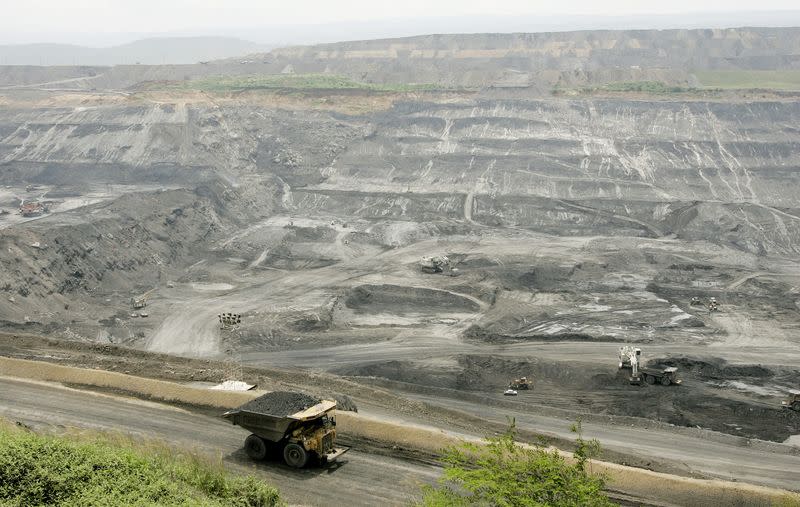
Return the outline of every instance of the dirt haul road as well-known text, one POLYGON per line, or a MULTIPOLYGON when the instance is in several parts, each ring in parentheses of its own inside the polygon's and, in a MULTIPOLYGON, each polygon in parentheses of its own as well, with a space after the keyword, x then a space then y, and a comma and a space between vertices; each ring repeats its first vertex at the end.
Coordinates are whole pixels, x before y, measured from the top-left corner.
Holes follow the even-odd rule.
MULTIPOLYGON (((583 421, 582 426, 585 437, 598 439, 605 449, 652 459, 652 469, 658 471, 661 463, 670 462, 682 467, 690 474, 729 480, 735 480, 787 489, 798 489, 798 471, 800 467, 800 450, 777 444, 762 443, 768 448, 760 447, 747 439, 733 438, 699 430, 693 435, 655 428, 636 428, 621 422, 616 425, 602 424, 583 421)), ((512 409, 505 410, 483 404, 440 397, 407 395, 413 398, 432 404, 466 412, 488 420, 503 421, 505 417, 513 416, 519 429, 529 429, 565 438, 574 437, 569 430, 569 421, 561 418, 544 416, 512 409)))
POLYGON ((405 505, 418 494, 421 484, 434 482, 440 473, 438 467, 351 451, 336 464, 323 468, 312 468, 296 471, 276 462, 255 463, 244 454, 241 444, 248 433, 219 419, 160 404, 70 389, 59 385, 25 381, 0 377, 0 416, 36 427, 56 427, 69 426, 108 431, 120 431, 143 437, 160 439, 180 447, 213 456, 220 456, 227 467, 258 476, 279 488, 282 496, 289 504, 310 505, 405 505))

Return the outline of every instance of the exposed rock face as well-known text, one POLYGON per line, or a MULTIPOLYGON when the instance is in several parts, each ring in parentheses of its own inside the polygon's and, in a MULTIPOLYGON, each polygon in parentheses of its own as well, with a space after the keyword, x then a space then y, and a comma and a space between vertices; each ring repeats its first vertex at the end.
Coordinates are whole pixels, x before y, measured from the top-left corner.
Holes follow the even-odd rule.
POLYGON ((797 28, 733 28, 708 30, 679 30, 599 31, 516 34, 434 35, 397 39, 358 41, 274 50, 265 58, 275 70, 290 65, 296 73, 323 72, 346 75, 375 82, 390 83, 396 82, 439 83, 460 86, 482 86, 573 85, 624 80, 656 79, 677 83, 691 83, 689 71, 693 69, 755 69, 800 68, 796 53, 800 38, 797 28))
POLYGON ((48 108, 19 110, 9 109, 0 111, 0 158, 5 169, 0 177, 6 182, 23 180, 54 184, 68 184, 78 179, 86 181, 125 181, 192 182, 209 177, 204 172, 210 168, 214 173, 234 177, 243 172, 268 171, 274 169, 291 172, 301 163, 315 167, 323 166, 342 150, 349 139, 357 135, 354 127, 330 117, 298 116, 285 112, 235 106, 224 108, 202 105, 140 103, 134 106, 108 106, 92 108, 48 108))
POLYGON ((235 76, 259 74, 336 74, 371 83, 431 83, 456 87, 531 87, 548 91, 554 86, 577 86, 618 81, 657 80, 675 84, 696 85, 692 70, 733 70, 800 69, 797 49, 800 45, 800 31, 796 28, 731 28, 726 29, 658 30, 617 30, 539 33, 428 35, 404 38, 345 42, 278 49, 265 54, 253 55, 243 64, 240 58, 193 65, 122 65, 111 67, 54 67, 8 66, 0 74, 0 85, 79 90, 126 89, 146 82, 179 81, 208 76, 235 76))
POLYGON ((1 114, 3 181, 62 185, 90 181, 184 184, 221 176, 231 181, 277 176, 284 207, 302 212, 324 211, 335 214, 430 221, 442 216, 480 224, 519 227, 561 235, 614 234, 660 237, 676 234, 687 239, 713 238, 754 253, 797 253, 800 222, 796 189, 800 184, 800 146, 795 125, 800 123, 800 105, 796 102, 650 102, 595 98, 582 100, 461 100, 455 103, 401 103, 391 110, 365 117, 335 117, 329 114, 289 114, 239 105, 212 108, 204 105, 146 105, 75 110, 7 111, 1 114))
POLYGON ((705 236, 733 242, 750 251, 797 252, 798 238, 797 187, 800 142, 792 125, 800 116, 797 102, 742 103, 672 102, 648 102, 594 99, 590 100, 507 101, 500 100, 450 104, 406 104, 376 119, 374 135, 356 142, 325 171, 325 181, 314 188, 329 190, 352 190, 395 193, 404 203, 398 207, 412 215, 420 211, 413 195, 432 192, 438 210, 457 209, 447 196, 458 192, 464 199, 464 218, 488 225, 518 226, 559 234, 585 234, 608 230, 657 237, 677 233, 694 240, 705 236))
MULTIPOLYGON (((55 92, 31 89, 28 83, 48 80, 41 69, 17 69, 23 87, 6 93, 10 105, 0 110, 0 185, 0 208, 12 209, 26 199, 53 199, 52 214, 28 223, 4 215, 0 316, 13 326, 29 321, 55 325, 76 314, 48 315, 47 307, 69 305, 71 297, 106 307, 94 320, 107 323, 127 318, 126 298, 171 280, 251 284, 262 269, 312 271, 351 261, 344 271, 363 276, 386 271, 377 254, 424 243, 397 261, 401 267, 447 238, 490 238, 511 257, 473 256, 463 243, 450 252, 486 277, 465 280, 452 296, 513 303, 501 291, 638 291, 627 303, 647 291, 681 299, 694 277, 665 266, 725 261, 712 286, 757 289, 744 269, 758 270, 759 259, 796 258, 800 247, 800 138, 800 104, 789 94, 751 100, 740 96, 634 95, 567 97, 536 94, 536 83, 580 82, 701 68, 793 69, 800 29, 740 30, 441 36, 347 43, 275 51, 252 65, 248 72, 279 72, 290 64, 295 72, 332 71, 366 81, 423 82, 496 87, 477 93, 401 93, 323 90, 307 91, 289 108, 282 91, 266 99, 257 93, 219 96, 185 92, 83 95, 89 86, 132 86, 142 80, 196 76, 194 67, 84 69, 73 78, 61 68, 50 85, 85 90, 66 100, 55 92), (574 250, 562 259, 554 247, 543 259, 530 260, 523 234, 548 234, 574 250), (594 248, 586 238, 611 238, 622 246, 587 262, 580 253, 594 248), (334 107, 338 101, 369 102, 378 97, 384 102, 347 114, 334 107), (682 254, 641 252, 644 239, 651 245, 681 245, 682 254), (720 247, 719 259, 709 261, 708 244, 720 247), (615 278, 629 263, 632 279, 615 278), (516 78, 504 82, 508 68, 516 78)), ((290 333, 323 333, 357 322, 375 323, 367 313, 400 311, 396 293, 385 304, 354 310, 333 300, 357 286, 403 286, 405 274, 393 280, 348 278, 332 269, 326 291, 309 292, 316 282, 304 280, 292 289, 305 301, 281 314, 290 333)), ((534 321, 510 311, 477 326, 496 336, 540 336, 563 325, 546 316, 534 321)), ((402 326, 422 315, 436 314, 449 297, 434 291, 429 303, 418 286, 403 296, 415 304, 385 321, 402 326)), ((658 300, 650 315, 654 328, 685 330, 702 324, 658 300)), ((187 329, 184 317, 171 319, 162 305, 160 340, 180 333, 217 341, 216 329, 187 329)), ((278 342, 265 316, 248 337, 251 343, 278 342)), ((187 318, 200 305, 206 312, 235 311, 219 299, 220 308, 204 307, 205 293, 186 303, 187 318)), ((215 350, 193 341, 181 348, 139 340, 160 351, 215 350)), ((230 304, 257 311, 261 291, 230 304)), ((787 294, 792 284, 762 288, 787 294)), ((470 300, 468 311, 485 311, 484 305, 470 300)), ((603 323, 591 336, 606 335, 603 323)), ((218 61, 216 71, 233 64, 218 61)))

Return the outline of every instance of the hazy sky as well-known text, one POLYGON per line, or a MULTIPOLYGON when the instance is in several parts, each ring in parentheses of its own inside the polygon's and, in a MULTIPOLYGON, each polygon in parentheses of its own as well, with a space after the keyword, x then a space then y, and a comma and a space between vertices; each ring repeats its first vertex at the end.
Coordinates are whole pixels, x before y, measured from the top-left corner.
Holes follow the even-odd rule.
POLYGON ((74 34, 76 39, 118 33, 169 33, 192 32, 212 35, 215 30, 286 24, 318 24, 398 18, 423 18, 453 16, 496 15, 581 15, 614 16, 666 14, 719 11, 747 11, 798 10, 798 0, 678 0, 651 2, 640 0, 561 0, 557 2, 536 0, 263 0, 0 0, 0 43, 51 41, 67 42, 74 34))

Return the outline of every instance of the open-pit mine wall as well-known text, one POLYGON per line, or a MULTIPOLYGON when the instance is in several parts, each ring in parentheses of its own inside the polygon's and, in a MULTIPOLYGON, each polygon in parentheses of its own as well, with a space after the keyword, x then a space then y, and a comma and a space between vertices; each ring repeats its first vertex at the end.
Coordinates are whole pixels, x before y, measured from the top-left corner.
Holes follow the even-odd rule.
MULTIPOLYGON (((458 212, 466 222, 527 228, 562 235, 620 234, 658 237, 674 234, 690 239, 718 238, 754 252, 797 252, 800 229, 797 195, 800 144, 794 124, 800 116, 798 103, 649 102, 596 99, 584 100, 514 101, 478 101, 458 104, 406 103, 374 118, 374 133, 356 141, 329 166, 321 169, 324 182, 294 191, 295 203, 299 195, 311 193, 324 199, 329 210, 337 199, 334 193, 342 190, 395 195, 396 199, 379 210, 367 205, 360 213, 388 215, 408 219, 421 215, 429 218, 433 209, 446 217, 458 212), (456 211, 451 199, 458 195, 464 208, 456 211), (420 206, 420 194, 430 195, 428 206, 420 206)), ((352 194, 342 195, 342 203, 352 203, 352 194)))
MULTIPOLYGON (((145 261, 157 254, 165 265, 183 269, 202 256, 252 254, 251 262, 273 245, 227 243, 223 240, 273 214, 335 218, 399 224, 421 224, 440 235, 448 230, 503 226, 566 236, 625 236, 713 241, 753 254, 796 256, 800 248, 799 147, 800 104, 789 101, 756 102, 606 99, 602 98, 529 100, 459 98, 445 102, 405 101, 387 110, 356 116, 314 111, 281 111, 242 102, 133 101, 130 105, 96 105, 91 107, 7 108, 0 111, 0 183, 12 193, 34 184, 80 194, 86 184, 150 184, 187 188, 183 191, 107 202, 9 227, 1 216, 3 274, 0 319, 19 324, 26 315, 47 320, 48 308, 63 306, 72 293, 92 296, 87 290, 120 277, 112 286, 129 291, 150 283, 157 262, 145 261), (216 190, 197 196, 195 189, 212 185, 216 190)), ((401 234, 377 247, 395 247, 415 241, 415 234, 401 234)), ((0 206, 11 210, 19 202, 9 197, 0 206)), ((291 244, 281 244, 283 251, 296 252, 291 244)))
POLYGON ((406 82, 447 84, 453 86, 478 86, 581 85, 603 82, 632 80, 659 80, 672 83, 695 84, 690 71, 697 69, 800 69, 800 32, 795 28, 733 28, 708 30, 683 30, 597 31, 521 34, 430 35, 397 39, 358 41, 281 49, 269 53, 263 60, 269 67, 298 73, 323 72, 347 75, 360 80, 388 83, 406 82))
POLYGON ((800 104, 788 101, 742 102, 645 101, 595 98, 582 100, 463 100, 447 103, 414 102, 397 104, 392 110, 356 117, 314 112, 289 113, 244 105, 165 104, 3 111, 0 115, 0 184, 78 184, 89 179, 103 183, 151 182, 192 186, 217 175, 235 187, 252 179, 270 179, 282 196, 283 211, 417 221, 454 219, 469 223, 518 227, 565 235, 617 234, 659 237, 674 234, 689 239, 714 238, 753 252, 797 253, 800 236, 798 204, 800 104))
POLYGON ((274 186, 255 186, 251 192, 230 192, 221 182, 212 182, 192 190, 184 189, 149 192, 133 192, 112 201, 76 209, 0 230, 0 325, 13 329, 48 331, 72 326, 73 330, 84 328, 88 320, 90 329, 98 321, 108 317, 107 325, 114 325, 114 306, 117 310, 116 316, 125 318, 129 312, 128 298, 153 287, 162 286, 180 277, 188 265, 204 260, 216 241, 227 237, 229 231, 241 229, 247 222, 269 213, 276 200, 274 186), (105 305, 109 308, 99 312, 95 304, 105 305))

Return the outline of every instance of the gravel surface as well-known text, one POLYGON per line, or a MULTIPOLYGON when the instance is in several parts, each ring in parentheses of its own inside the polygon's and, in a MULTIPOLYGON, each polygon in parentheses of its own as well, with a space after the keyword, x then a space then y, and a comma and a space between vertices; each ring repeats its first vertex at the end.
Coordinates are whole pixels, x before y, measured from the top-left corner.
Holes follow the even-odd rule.
POLYGON ((306 409, 321 402, 321 400, 306 394, 296 392, 278 391, 268 393, 241 406, 239 410, 252 412, 279 417, 287 416, 306 409))

